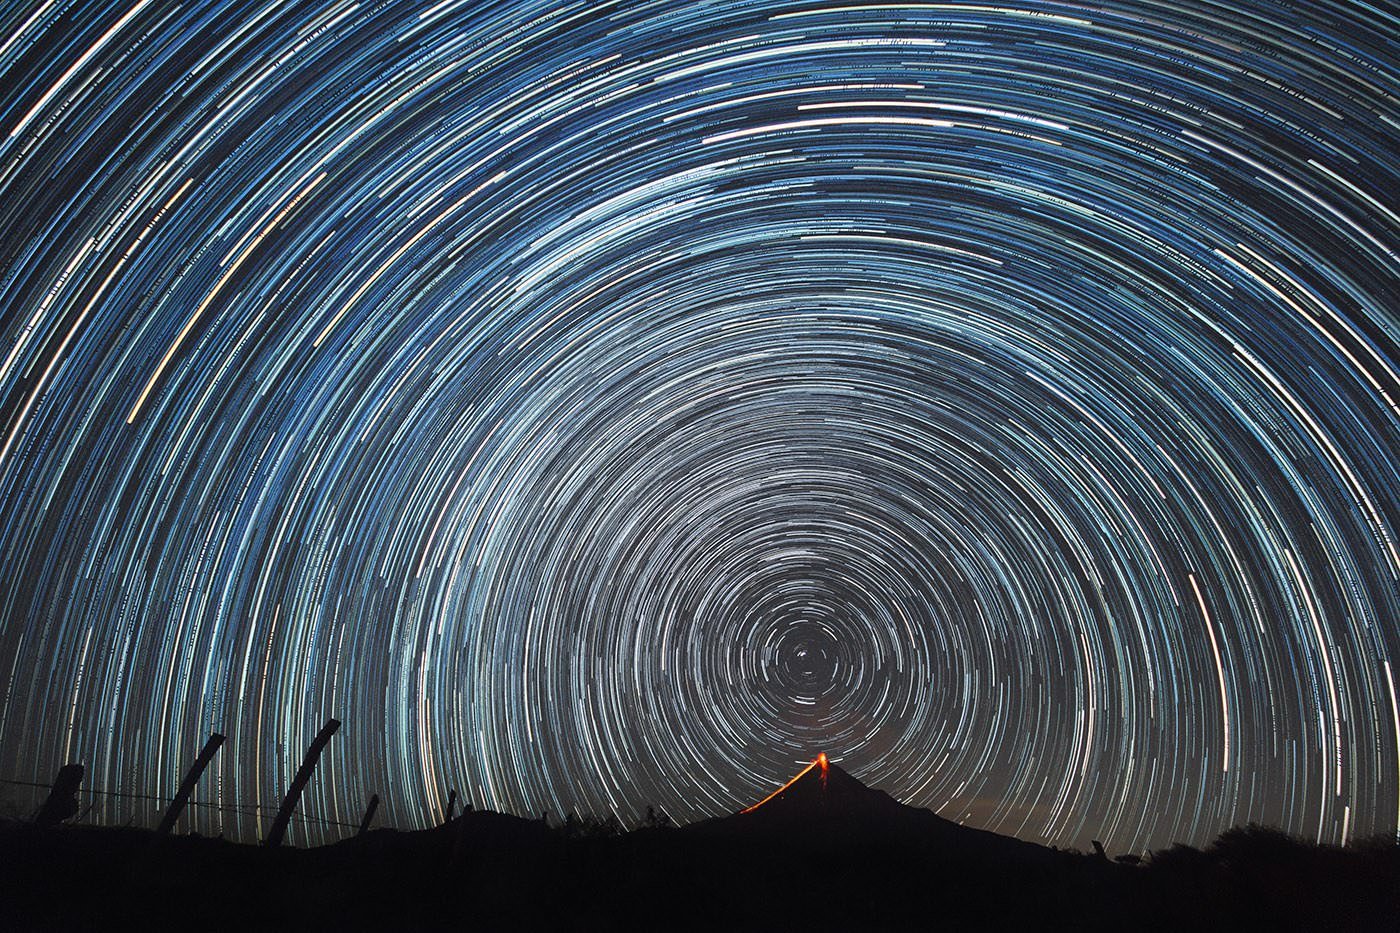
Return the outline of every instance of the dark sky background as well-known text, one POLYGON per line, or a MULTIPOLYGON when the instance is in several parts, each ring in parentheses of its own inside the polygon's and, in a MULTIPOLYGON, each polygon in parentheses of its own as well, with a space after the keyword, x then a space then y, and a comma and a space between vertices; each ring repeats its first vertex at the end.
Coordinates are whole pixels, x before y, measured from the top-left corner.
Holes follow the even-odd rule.
MULTIPOLYGON (((956 820, 1045 843, 1126 851, 1192 842, 1255 819, 1328 843, 1397 831, 1400 821, 1399 283, 1400 112, 1395 7, 1360 3, 911 3, 769 2, 24 2, 0 10, 0 779, 46 781, 63 761, 85 762, 93 790, 168 796, 210 731, 228 734, 183 827, 255 840, 321 722, 341 718, 290 838, 305 844, 337 839, 377 791, 384 823, 409 829, 439 819, 449 786, 480 808, 637 816, 652 803, 684 822, 751 804, 823 749, 859 779, 956 820)), ((91 821, 155 823, 155 803, 101 795, 91 821)), ((11 785, 4 797, 19 812, 37 802, 11 785)))

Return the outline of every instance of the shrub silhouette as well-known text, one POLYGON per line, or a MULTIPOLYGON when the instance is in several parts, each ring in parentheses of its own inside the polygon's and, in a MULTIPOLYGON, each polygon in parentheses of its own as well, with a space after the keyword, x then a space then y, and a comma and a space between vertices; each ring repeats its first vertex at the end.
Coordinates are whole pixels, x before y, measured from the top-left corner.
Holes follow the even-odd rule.
POLYGON ((1239 864, 1274 864, 1306 857, 1313 849, 1294 837, 1279 829, 1252 822, 1246 826, 1236 827, 1222 833, 1208 848, 1207 854, 1215 860, 1227 866, 1239 864))
POLYGON ((646 829, 659 829, 670 828, 672 825, 671 819, 667 814, 653 806, 649 805, 646 809, 646 813, 640 824, 639 828, 646 829))
POLYGON ((566 816, 560 831, 565 839, 573 840, 597 839, 618 836, 625 832, 616 816, 611 814, 606 817, 591 815, 580 817, 570 811, 566 816))

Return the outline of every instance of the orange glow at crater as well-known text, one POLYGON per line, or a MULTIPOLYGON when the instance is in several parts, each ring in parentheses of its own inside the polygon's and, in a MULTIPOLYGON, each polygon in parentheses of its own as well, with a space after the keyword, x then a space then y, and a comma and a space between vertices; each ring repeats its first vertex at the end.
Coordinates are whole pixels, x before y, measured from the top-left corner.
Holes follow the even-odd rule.
POLYGON ((824 790, 828 773, 828 759, 823 751, 810 763, 792 778, 762 800, 752 806, 739 812, 744 813, 751 813, 785 791, 815 767, 820 767, 822 784, 824 790))

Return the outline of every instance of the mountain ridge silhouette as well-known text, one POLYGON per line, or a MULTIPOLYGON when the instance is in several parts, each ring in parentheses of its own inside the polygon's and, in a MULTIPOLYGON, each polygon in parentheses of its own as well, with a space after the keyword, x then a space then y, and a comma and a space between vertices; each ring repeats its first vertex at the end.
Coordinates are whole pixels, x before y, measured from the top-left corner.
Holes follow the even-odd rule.
POLYGON ((395 929, 774 930, 805 926, 816 911, 824 925, 860 930, 1142 929, 1345 929, 1391 931, 1400 910, 1400 849, 1391 842, 1355 851, 1315 846, 1258 826, 1231 830, 1204 852, 1181 845, 1156 854, 1141 866, 1042 846, 957 824, 925 809, 909 806, 819 757, 787 782, 743 811, 678 828, 655 822, 625 833, 614 818, 574 817, 561 824, 475 809, 428 830, 373 829, 329 846, 269 848, 192 835, 162 835, 135 828, 76 826, 50 828, 0 820, 0 896, 6 929, 187 928, 195 916, 206 929, 373 930, 395 929))

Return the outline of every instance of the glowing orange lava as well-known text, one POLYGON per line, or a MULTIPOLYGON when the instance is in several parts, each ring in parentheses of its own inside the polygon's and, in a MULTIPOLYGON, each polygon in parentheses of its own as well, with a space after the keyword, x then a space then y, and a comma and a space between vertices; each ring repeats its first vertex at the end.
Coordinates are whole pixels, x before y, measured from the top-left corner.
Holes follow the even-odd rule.
POLYGON ((787 782, 762 800, 752 806, 739 812, 744 813, 749 813, 757 809, 781 794, 815 767, 821 767, 821 777, 824 790, 828 771, 828 759, 823 751, 813 761, 787 782))

